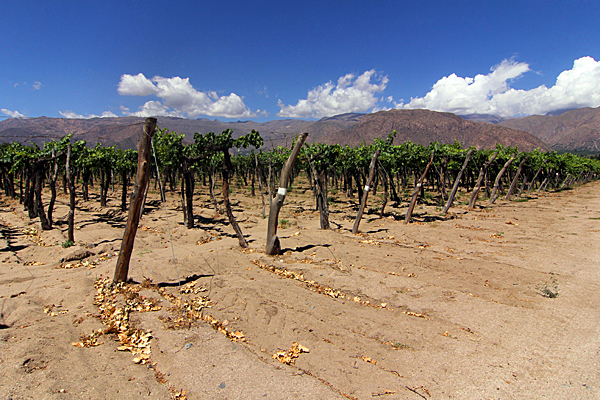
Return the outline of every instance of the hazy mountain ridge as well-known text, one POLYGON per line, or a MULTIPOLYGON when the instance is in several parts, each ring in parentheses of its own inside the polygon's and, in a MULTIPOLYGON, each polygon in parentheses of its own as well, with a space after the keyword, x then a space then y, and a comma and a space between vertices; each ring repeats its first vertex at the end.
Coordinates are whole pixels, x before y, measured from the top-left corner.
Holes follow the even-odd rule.
POLYGON ((384 138, 393 130, 397 130, 396 144, 410 141, 424 145, 434 142, 452 144, 456 139, 465 147, 474 146, 479 149, 484 148, 493 148, 498 143, 528 151, 538 148, 542 150, 550 149, 547 145, 540 140, 525 132, 515 130, 492 124, 466 120, 454 114, 417 109, 418 110, 397 110, 383 111, 365 115, 358 124, 347 131, 338 133, 338 136, 345 135, 346 141, 350 144, 358 144, 362 141, 369 143, 375 138, 384 138))
POLYGON ((501 122, 500 125, 507 127, 524 131, 530 133, 545 142, 552 148, 559 151, 584 152, 596 152, 600 151, 600 107, 598 108, 583 108, 565 111, 556 115, 537 115, 506 120, 501 122))
MULTIPOLYGON (((363 141, 370 144, 375 137, 385 138, 394 128, 398 133, 395 143, 401 143, 408 140, 426 145, 432 141, 443 143, 453 143, 456 139, 465 146, 474 146, 478 148, 492 148, 497 142, 507 146, 518 146, 522 151, 537 148, 545 150, 551 148, 563 151, 600 151, 600 109, 583 108, 552 113, 557 115, 534 116, 508 119, 486 114, 476 114, 460 116, 454 114, 424 110, 391 110, 368 114, 348 113, 313 121, 290 119, 261 122, 247 121, 225 122, 214 119, 191 119, 168 117, 158 117, 158 126, 186 135, 185 142, 192 142, 194 132, 206 133, 211 132, 219 133, 226 129, 232 129, 235 138, 254 129, 261 133, 267 147, 278 146, 290 146, 294 135, 303 132, 309 132, 308 142, 334 143, 356 145, 363 141)), ((144 118, 132 117, 73 119, 38 117, 40 118, 17 118, 0 121, 0 142, 25 141, 38 144, 73 133, 75 140, 85 139, 91 147, 99 142, 106 146, 116 145, 121 148, 136 148, 144 118)))
POLYGON ((497 124, 505 120, 506 120, 506 118, 495 115, 487 114, 468 114, 466 115, 460 115, 461 118, 468 120, 479 122, 484 122, 488 123, 497 124))
MULTIPOLYGON (((0 121, 0 142, 9 142, 16 141, 40 144, 44 142, 60 138, 70 133, 74 134, 74 140, 85 140, 91 146, 101 143, 106 146, 116 145, 120 148, 136 148, 141 130, 139 125, 144 123, 144 118, 132 117, 73 119, 38 117, 40 118, 17 118, 0 121)), ((364 114, 344 114, 339 116, 325 118, 318 121, 310 121, 293 119, 275 120, 261 123, 252 121, 224 122, 219 120, 164 117, 158 117, 158 127, 186 135, 185 141, 189 142, 193 141, 193 133, 198 132, 204 134, 210 132, 220 133, 227 129, 232 129, 234 138, 248 133, 253 129, 260 132, 268 145, 275 146, 291 144, 292 136, 306 131, 311 134, 309 141, 314 141, 312 137, 326 137, 333 133, 350 127, 357 123, 364 114)))

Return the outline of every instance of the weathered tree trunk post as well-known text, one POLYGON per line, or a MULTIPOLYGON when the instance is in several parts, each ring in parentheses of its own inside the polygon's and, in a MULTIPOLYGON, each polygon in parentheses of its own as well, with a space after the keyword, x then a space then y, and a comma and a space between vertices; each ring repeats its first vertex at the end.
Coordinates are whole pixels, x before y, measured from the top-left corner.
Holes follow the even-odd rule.
POLYGON ((363 195, 363 187, 361 179, 361 175, 358 170, 355 170, 354 173, 354 180, 356 184, 357 194, 358 194, 358 198, 362 199, 363 195))
MULTIPOLYGON (((439 174, 439 188, 441 196, 443 202, 446 196, 446 190, 445 181, 447 173, 447 166, 449 159, 449 157, 444 157, 441 164, 439 174)), ((462 172, 458 174, 460 175, 462 172)))
POLYGON ((138 166, 135 184, 129 209, 129 213, 115 272, 113 282, 124 282, 127 280, 129 265, 139 221, 139 216, 143 203, 144 193, 148 184, 149 177, 148 173, 151 149, 151 143, 152 137, 155 131, 157 120, 156 118, 146 118, 142 136, 140 142, 138 152, 138 166))
POLYGON ((44 162, 40 161, 34 162, 34 177, 35 181, 34 190, 35 198, 34 209, 38 217, 39 215, 42 230, 51 230, 52 228, 49 223, 43 206, 42 198, 42 194, 44 174, 44 162))
POLYGON ((107 171, 104 167, 100 169, 100 203, 101 207, 106 207, 107 205, 107 195, 108 191, 111 181, 111 176, 109 171, 107 171))
POLYGON ((259 185, 259 189, 261 194, 262 204, 262 213, 263 219, 266 217, 265 212, 266 204, 265 206, 264 188, 263 190, 262 175, 263 177, 262 169, 259 165, 257 154, 256 153, 254 154, 256 170, 258 177, 259 185))
POLYGON ((56 160, 56 153, 55 149, 52 149, 52 159, 54 159, 54 166, 52 175, 49 184, 51 192, 51 197, 49 202, 47 215, 49 226, 52 227, 53 225, 53 211, 56 198, 57 195, 56 190, 56 182, 58 175, 58 160, 56 160))
POLYGON ((320 223, 321 229, 326 230, 330 229, 329 218, 328 197, 327 193, 328 193, 327 171, 323 170, 319 172, 319 175, 317 180, 319 187, 319 192, 318 202, 320 214, 320 223))
POLYGON ((251 197, 255 197, 256 196, 255 192, 256 174, 256 170, 251 170, 253 171, 249 172, 251 179, 251 197))
POLYGON ((489 204, 494 204, 498 196, 498 192, 500 184, 501 179, 503 175, 508 168, 512 163, 515 160, 512 156, 504 165, 503 167, 498 174, 495 180, 494 186, 489 200, 489 204))
POLYGON ((215 186, 215 168, 211 166, 210 166, 208 171, 209 175, 209 193, 215 209, 215 213, 218 214, 220 213, 218 202, 216 198, 214 190, 215 186))
MULTIPOLYGON (((378 161, 379 168, 377 169, 381 172, 386 175, 386 177, 381 179, 384 179, 384 182, 388 182, 390 191, 390 200, 394 202, 400 202, 401 200, 399 196, 398 195, 394 182, 394 177, 393 172, 391 176, 381 163, 382 162, 378 161)), ((381 215, 383 216, 383 212, 381 215)))
POLYGON ((24 199, 23 203, 24 209, 28 211, 28 216, 31 220, 37 216, 35 212, 34 203, 34 187, 35 181, 33 169, 31 165, 26 166, 23 171, 25 175, 25 186, 24 199))
POLYGON ((317 208, 320 214, 320 227, 322 230, 326 230, 330 229, 329 220, 329 211, 327 199, 327 174, 325 170, 317 171, 313 161, 318 157, 312 157, 308 160, 314 179, 312 179, 313 192, 313 196, 315 199, 317 208))
POLYGON ((570 173, 567 173, 567 175, 563 181, 561 185, 560 183, 559 189, 563 189, 566 185, 571 183, 571 179, 572 177, 570 173))
POLYGON ((497 153, 496 153, 481 167, 480 172, 469 203, 468 208, 474 208, 485 176, 488 168, 497 157, 497 153))
POLYGON ((529 195, 532 188, 538 176, 544 167, 540 166, 531 181, 529 182, 526 194, 529 195))
POLYGON ((545 178, 540 185, 536 193, 536 196, 539 196, 540 192, 548 185, 549 181, 549 176, 546 176, 545 178))
POLYGON ((229 177, 232 166, 228 148, 223 150, 223 166, 222 173, 223 185, 222 189, 226 214, 231 225, 235 232, 239 242, 241 248, 247 248, 248 245, 238 224, 234 217, 229 198, 229 177))
POLYGON ((128 173, 126 169, 123 169, 123 171, 121 171, 122 187, 121 198, 121 208, 124 212, 127 208, 127 197, 128 192, 127 191, 129 179, 128 173))
POLYGON ((361 202, 357 216, 355 222, 353 226, 352 233, 355 234, 357 233, 367 200, 370 187, 373 181, 376 169, 376 164, 381 151, 377 149, 373 156, 370 164, 368 181, 365 186, 361 202))
POLYGON ((515 189, 524 164, 527 160, 528 160, 529 156, 526 156, 521 162, 518 167, 517 171, 514 177, 505 199, 510 202, 511 196, 512 194, 515 189))
POLYGON ((279 188, 275 197, 271 198, 266 243, 266 254, 271 255, 275 255, 280 254, 281 249, 279 239, 276 235, 277 231, 278 218, 280 210, 283 205, 287 192, 287 184, 294 164, 300 150, 308 134, 303 132, 297 140, 288 159, 282 169, 279 188))
POLYGON ((193 229, 195 224, 193 210, 193 171, 190 170, 190 160, 184 157, 183 164, 182 193, 184 202, 182 205, 184 212, 184 222, 188 229, 193 229))
POLYGON ((384 170, 382 166, 380 166, 379 172, 381 176, 383 187, 384 185, 384 194, 383 201, 381 207, 380 214, 379 218, 383 218, 384 214, 384 211, 388 201, 388 197, 389 193, 388 184, 387 172, 384 170))
POLYGON ((81 175, 82 183, 82 195, 83 201, 89 201, 89 197, 88 186, 89 185, 91 176, 91 172, 86 168, 86 170, 83 171, 81 175))
POLYGON ((276 195, 272 192, 274 192, 274 181, 272 167, 272 161, 269 156, 269 168, 268 181, 267 186, 268 184, 269 199, 273 199, 276 195))
POLYGON ((430 160, 425 169, 414 190, 409 208, 405 217, 404 223, 407 224, 409 223, 412 215, 412 213, 416 204, 419 192, 422 187, 425 178, 433 162, 434 156, 434 151, 432 151, 430 160))
POLYGON ((461 169, 458 174, 454 183, 453 188, 451 192, 447 202, 443 210, 442 211, 443 213, 447 213, 450 207, 452 206, 454 198, 458 189, 459 184, 463 174, 468 164, 471 155, 473 151, 472 149, 467 153, 465 161, 461 169))
POLYGON ((528 180, 527 174, 524 174, 523 181, 521 187, 517 196, 520 197, 521 197, 523 193, 526 186, 527 186, 528 180))
POLYGON ((69 203, 68 222, 67 237, 67 241, 74 242, 74 224, 75 202, 75 187, 74 178, 71 172, 71 165, 72 146, 70 142, 68 144, 67 150, 66 167, 65 174, 69 192, 69 203))
MULTIPOLYGON (((183 216, 184 225, 189 229, 187 215, 187 211, 185 193, 185 178, 182 178, 180 184, 181 182, 181 202, 182 206, 183 216)), ((186 166, 182 166, 183 169, 186 166)))

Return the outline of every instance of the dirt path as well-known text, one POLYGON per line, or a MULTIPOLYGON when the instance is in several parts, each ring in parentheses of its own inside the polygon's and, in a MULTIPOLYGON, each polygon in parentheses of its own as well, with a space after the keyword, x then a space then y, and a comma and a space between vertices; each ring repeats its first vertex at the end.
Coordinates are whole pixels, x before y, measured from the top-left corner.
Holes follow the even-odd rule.
MULTIPOLYGON (((341 229, 321 231, 306 188, 299 185, 290 192, 281 216, 283 225, 278 231, 285 254, 276 258, 264 255, 266 220, 261 219, 259 199, 235 196, 235 213, 251 248, 242 252, 229 226, 209 208, 211 203, 203 196, 197 201, 198 229, 184 229, 175 198, 168 202, 169 230, 163 208, 152 202, 138 232, 129 275, 135 283, 119 294, 105 295, 117 304, 155 304, 156 311, 131 311, 129 337, 136 328, 153 335, 140 366, 132 363, 132 353, 118 350, 117 335, 109 332, 96 337, 101 346, 73 347, 98 329, 107 330, 95 301, 97 278, 112 276, 126 217, 115 208, 99 209, 94 201, 82 204, 88 211, 77 213, 76 247, 63 248, 67 197, 58 198, 58 229, 37 235, 38 223, 31 224, 19 205, 3 198, 0 214, 3 238, 0 269, 0 398, 22 399, 183 398, 183 389, 188 399, 335 399, 339 398, 434 399, 595 399, 600 397, 600 253, 600 182, 522 202, 503 203, 473 211, 455 207, 452 219, 402 224, 402 209, 389 208, 390 217, 378 220, 375 213, 365 215, 359 236, 350 234, 356 210, 350 202, 338 201, 332 209, 331 221, 341 229), (186 301, 203 320, 178 319, 178 301, 186 301), (77 251, 89 251, 88 264, 58 261, 77 251), (272 358, 293 348, 295 342, 297 351, 290 366, 272 358), (178 294, 180 280, 187 293, 178 294)), ((436 216, 435 207, 421 207, 414 212, 436 216)))

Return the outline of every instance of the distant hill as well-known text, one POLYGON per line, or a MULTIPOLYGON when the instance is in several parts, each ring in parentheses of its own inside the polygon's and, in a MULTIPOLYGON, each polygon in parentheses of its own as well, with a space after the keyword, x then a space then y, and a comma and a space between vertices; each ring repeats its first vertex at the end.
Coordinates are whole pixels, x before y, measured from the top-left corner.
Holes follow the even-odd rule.
MULTIPOLYGON (((337 143, 359 144, 363 140, 369 144, 375 137, 384 138, 393 130, 397 131, 396 143, 410 141, 424 145, 434 142, 450 144, 457 140, 465 147, 475 146, 477 148, 494 148, 497 142, 510 147, 518 146, 520 150, 528 151, 538 148, 542 150, 549 149, 547 145, 537 138, 528 133, 488 123, 469 121, 451 113, 445 113, 426 110, 390 110, 365 115, 358 124, 348 130, 339 132, 327 140, 337 143)), ((316 137, 312 139, 318 141, 316 137)))
POLYGON ((461 118, 468 120, 480 122, 485 122, 490 123, 497 124, 507 119, 499 116, 488 114, 469 114, 467 115, 460 115, 461 118))
MULTIPOLYGON (((77 119, 72 119, 40 117, 38 118, 17 118, 0 121, 0 142, 11 142, 16 141, 40 144, 73 133, 74 140, 86 140, 87 145, 94 146, 99 143, 105 146, 116 146, 123 149, 137 148, 144 118, 132 117, 77 119)), ((251 121, 235 122, 224 122, 217 120, 158 117, 158 126, 173 132, 182 133, 186 135, 185 141, 192 142, 194 132, 206 133, 211 132, 220 133, 227 129, 232 129, 234 137, 238 137, 249 132, 253 129, 258 130, 266 141, 275 145, 285 145, 285 141, 291 142, 293 133, 303 132, 314 121, 291 120, 278 120, 261 123, 251 121), (282 132, 291 133, 283 136, 282 132)))
POLYGON ((598 108, 584 108, 565 111, 556 115, 537 115, 520 118, 505 120, 499 124, 503 126, 528 132, 542 140, 554 149, 558 151, 581 152, 594 152, 596 153, 600 151, 600 107, 598 108))
POLYGON ((570 108, 566 109, 561 109, 552 111, 545 114, 547 116, 557 116, 562 114, 568 111, 574 110, 573 108, 570 108))
POLYGON ((308 142, 321 142, 330 144, 339 143, 345 144, 345 142, 337 142, 336 138, 340 137, 340 133, 357 125, 366 114, 352 113, 347 113, 331 117, 326 117, 312 123, 305 128, 305 132, 309 132, 308 142))
MULTIPOLYGON (((475 146, 479 148, 493 148, 497 142, 507 146, 518 146, 522 150, 530 150, 536 148, 549 149, 543 142, 527 133, 492 124, 466 120, 456 115, 425 110, 392 110, 369 114, 349 113, 314 121, 308 121, 292 119, 276 120, 261 123, 250 121, 224 122, 217 120, 158 117, 158 126, 179 133, 185 133, 187 142, 193 141, 193 133, 221 132, 226 129, 232 129, 235 138, 254 129, 259 131, 265 140, 266 147, 291 145, 294 133, 309 132, 309 141, 316 142, 356 145, 363 141, 370 144, 375 137, 385 138, 393 129, 399 131, 395 143, 410 141, 426 145, 433 141, 444 143, 453 143, 456 139, 465 146, 475 146)), ((106 146, 116 145, 120 148, 137 148, 144 118, 135 117, 72 119, 40 117, 9 119, 0 122, 0 142, 25 141, 38 144, 73 133, 75 141, 83 139, 92 147, 99 142, 106 146)))
POLYGON ((0 142, 10 142, 15 141, 40 144, 44 142, 57 139, 73 133, 75 140, 86 139, 91 146, 99 142, 109 146, 116 144, 123 148, 132 148, 140 139, 133 139, 134 135, 140 133, 140 126, 134 124, 143 123, 144 119, 133 117, 109 118, 77 119, 72 119, 39 117, 40 118, 16 118, 0 121, 0 142))
MULTIPOLYGON (((11 142, 16 141, 40 144, 73 133, 75 140, 86 140, 87 144, 91 146, 101 143, 106 146, 116 145, 121 149, 136 148, 141 130, 139 125, 144 123, 144 118, 132 117, 77 119, 72 119, 39 117, 40 118, 17 118, 0 121, 0 142, 11 142)), ((310 121, 293 119, 275 120, 262 123, 250 121, 226 122, 207 119, 192 119, 165 117, 158 117, 158 127, 185 134, 187 143, 193 141, 194 132, 205 133, 211 132, 220 133, 227 129, 232 129, 234 138, 248 133, 254 129, 260 132, 268 147, 279 146, 291 146, 293 135, 305 132, 310 132, 309 141, 314 141, 313 137, 322 138, 341 130, 346 129, 358 123, 364 114, 349 113, 327 118, 317 121, 310 121)))
POLYGON ((44 141, 41 134, 33 130, 25 128, 19 127, 10 127, 0 132, 0 143, 11 143, 17 141, 23 143, 27 141, 34 143, 40 144, 44 141))

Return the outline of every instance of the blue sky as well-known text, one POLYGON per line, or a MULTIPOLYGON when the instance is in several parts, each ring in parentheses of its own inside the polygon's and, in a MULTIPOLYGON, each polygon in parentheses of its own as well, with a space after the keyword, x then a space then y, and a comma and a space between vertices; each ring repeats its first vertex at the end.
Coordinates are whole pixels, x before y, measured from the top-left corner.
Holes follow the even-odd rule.
POLYGON ((281 118, 315 119, 347 112, 370 112, 394 108, 423 108, 460 114, 485 113, 507 116, 542 114, 556 109, 600 106, 600 1, 388 1, 370 2, 328 1, 169 1, 5 1, 0 5, 2 56, 0 63, 0 115, 6 117, 80 117, 136 115, 264 121, 281 118))

